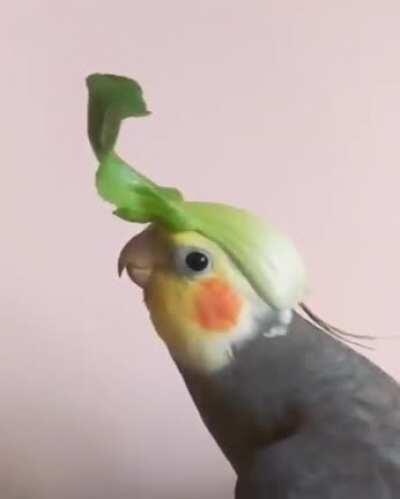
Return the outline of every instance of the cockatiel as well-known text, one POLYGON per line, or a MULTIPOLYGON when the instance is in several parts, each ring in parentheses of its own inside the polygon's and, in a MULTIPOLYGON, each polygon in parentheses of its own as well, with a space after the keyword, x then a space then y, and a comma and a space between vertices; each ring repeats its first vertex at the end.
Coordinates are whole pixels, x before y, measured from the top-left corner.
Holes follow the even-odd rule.
POLYGON ((344 332, 322 321, 303 304, 307 283, 304 265, 292 242, 272 227, 246 211, 225 205, 185 201, 177 189, 159 186, 133 169, 117 155, 114 149, 122 119, 148 114, 140 86, 134 81, 120 76, 94 74, 87 79, 89 94, 89 138, 99 162, 96 183, 100 196, 115 206, 115 214, 128 221, 148 224, 144 231, 128 242, 121 252, 118 264, 119 274, 125 269, 133 281, 143 289, 145 302, 156 330, 168 348, 206 425, 237 474, 235 499, 400 499, 400 390, 397 383, 376 366, 333 336, 344 338, 344 332), (301 306, 311 322, 296 311, 301 306))

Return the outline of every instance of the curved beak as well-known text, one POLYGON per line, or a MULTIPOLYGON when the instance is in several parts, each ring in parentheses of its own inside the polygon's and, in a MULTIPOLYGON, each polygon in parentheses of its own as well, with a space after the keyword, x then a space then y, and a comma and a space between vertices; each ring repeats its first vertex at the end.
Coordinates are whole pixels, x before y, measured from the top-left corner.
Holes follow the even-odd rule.
POLYGON ((119 255, 118 264, 118 273, 120 277, 126 268, 127 273, 133 282, 143 289, 145 287, 151 275, 154 264, 154 254, 155 250, 154 237, 154 229, 151 226, 132 238, 124 247, 119 255))

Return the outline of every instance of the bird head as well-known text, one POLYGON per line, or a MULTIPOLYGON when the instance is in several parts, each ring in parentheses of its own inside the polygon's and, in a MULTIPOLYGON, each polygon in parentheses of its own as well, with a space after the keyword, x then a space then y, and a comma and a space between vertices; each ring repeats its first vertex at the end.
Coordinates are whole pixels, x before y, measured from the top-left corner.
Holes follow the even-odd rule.
POLYGON ((120 275, 125 269, 131 280, 143 289, 145 302, 156 330, 176 360, 187 367, 201 371, 214 371, 223 367, 231 361, 234 346, 249 339, 257 333, 259 320, 293 309, 303 296, 307 287, 303 263, 292 242, 273 227, 247 211, 222 204, 186 201, 177 189, 160 186, 138 172, 122 160, 114 150, 121 122, 125 117, 149 115, 140 87, 135 81, 119 76, 94 74, 87 79, 89 94, 89 139, 100 163, 96 176, 97 189, 101 197, 115 206, 115 214, 126 221, 146 224, 146 228, 127 243, 120 253, 118 267, 120 275))
POLYGON ((232 346, 252 336, 256 330, 256 321, 269 310, 239 270, 227 253, 211 240, 194 231, 170 232, 155 223, 131 239, 123 249, 119 258, 119 272, 126 270, 132 281, 143 288, 145 302, 156 330, 177 360, 188 367, 206 371, 218 369, 230 361, 232 354, 232 346))

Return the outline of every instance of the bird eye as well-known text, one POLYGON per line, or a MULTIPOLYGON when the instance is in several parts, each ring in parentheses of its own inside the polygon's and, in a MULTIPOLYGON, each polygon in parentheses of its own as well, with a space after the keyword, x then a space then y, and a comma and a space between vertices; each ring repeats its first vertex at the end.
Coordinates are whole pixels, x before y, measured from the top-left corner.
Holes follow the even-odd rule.
POLYGON ((209 263, 209 261, 208 256, 201 252, 197 251, 193 251, 189 253, 188 253, 186 257, 185 262, 188 268, 195 272, 199 272, 203 271, 208 267, 209 263))
POLYGON ((205 251, 194 248, 179 248, 175 254, 175 261, 176 267, 178 271, 184 274, 194 275, 198 275, 206 273, 211 267, 211 258, 209 254, 205 251))

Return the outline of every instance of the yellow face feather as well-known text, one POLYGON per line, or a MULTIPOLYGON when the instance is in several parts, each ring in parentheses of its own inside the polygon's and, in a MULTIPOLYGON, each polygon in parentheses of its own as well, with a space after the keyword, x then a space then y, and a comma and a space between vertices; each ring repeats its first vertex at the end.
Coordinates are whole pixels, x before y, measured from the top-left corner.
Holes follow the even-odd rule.
POLYGON ((146 302, 154 319, 161 329, 173 330, 172 336, 176 336, 178 331, 183 328, 186 336, 189 329, 194 335, 209 336, 226 334, 237 325, 244 305, 239 282, 235 285, 234 276, 229 269, 230 262, 225 261, 222 251, 210 244, 203 238, 195 233, 185 233, 170 237, 169 241, 172 252, 180 247, 193 247, 207 251, 213 257, 212 269, 203 275, 190 277, 178 272, 171 261, 167 258, 164 264, 154 268, 146 289, 146 302))

